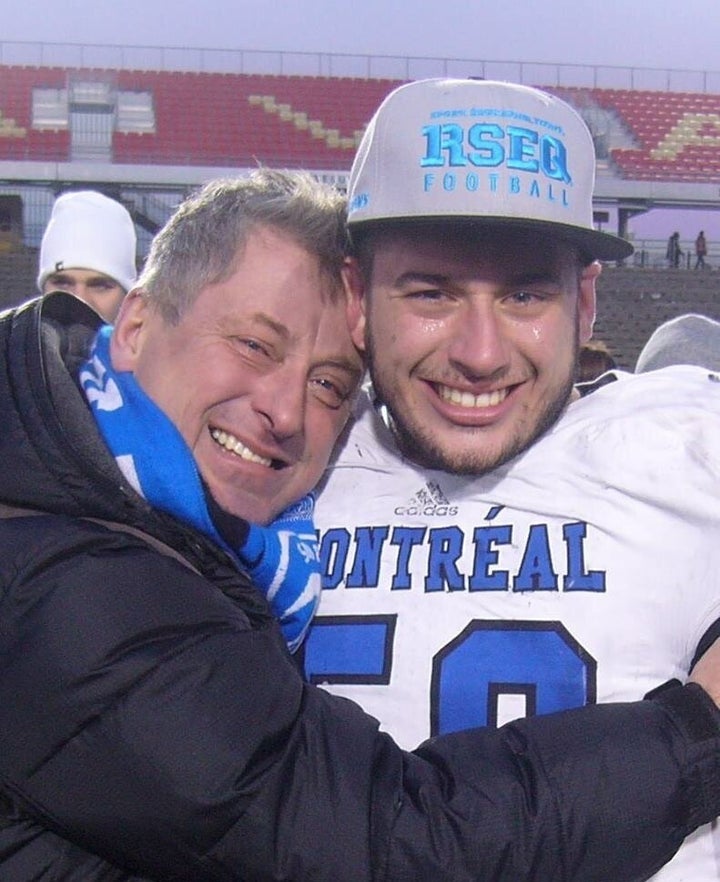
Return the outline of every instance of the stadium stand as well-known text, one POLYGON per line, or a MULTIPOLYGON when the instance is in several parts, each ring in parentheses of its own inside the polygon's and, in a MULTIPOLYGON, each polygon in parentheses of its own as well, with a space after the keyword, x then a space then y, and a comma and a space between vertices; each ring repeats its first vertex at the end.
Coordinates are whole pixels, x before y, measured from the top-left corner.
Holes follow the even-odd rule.
POLYGON ((559 90, 570 103, 581 104, 586 115, 589 107, 594 106, 605 111, 615 118, 633 140, 633 146, 610 149, 610 157, 615 169, 620 176, 637 180, 656 180, 714 182, 720 181, 720 95, 711 94, 649 90, 599 89, 567 89, 559 90))
MULTIPOLYGON (((121 70, 114 73, 87 68, 80 75, 86 85, 96 80, 110 85, 105 103, 97 100, 95 110, 111 113, 115 120, 111 158, 114 163, 213 166, 270 164, 345 171, 368 119, 383 97, 402 81, 385 79, 121 70)), ((614 146, 608 152, 617 175, 637 180, 720 181, 720 94, 618 89, 560 87, 547 87, 576 105, 594 128, 602 114, 627 134, 627 146, 614 146)), ((80 73, 69 68, 0 66, 0 159, 67 160, 71 147, 69 94, 80 73), (55 104, 47 97, 55 93, 55 104)))
POLYGON ((691 312, 699 313, 720 321, 720 281, 717 273, 698 273, 667 270, 637 270, 633 268, 605 267, 598 284, 597 318, 593 335, 607 343, 619 367, 632 370, 643 344, 658 325, 676 316, 691 312))
MULTIPOLYGON (((152 71, 118 71, 110 78, 107 71, 88 69, 81 72, 82 81, 112 84, 105 101, 94 101, 98 113, 111 113, 116 121, 112 136, 112 162, 134 164, 223 166, 264 164, 347 170, 369 115, 398 81, 294 76, 274 76, 152 71), (138 116, 146 121, 151 113, 154 122, 138 126, 138 116)), ((57 68, 0 66, 0 159, 67 160, 70 156, 71 89, 80 72, 57 68), (49 108, 48 94, 60 95, 54 106, 60 109, 51 121, 37 111, 49 108)), ((83 100, 85 114, 93 111, 87 99, 83 100)))
MULTIPOLYGON (((281 167, 304 167, 342 184, 367 121, 384 96, 404 80, 350 76, 295 75, 0 64, 0 200, 21 200, 20 211, 13 202, 13 223, 0 248, 0 307, 33 296, 37 245, 55 192, 97 180, 97 186, 126 203, 140 230, 142 247, 190 187, 216 173, 239 173, 258 164, 281 167), (174 176, 172 186, 160 184, 168 168, 179 170, 174 176), (47 163, 57 164, 51 178, 47 163)), ((647 209, 641 198, 661 184, 674 196, 688 186, 720 183, 720 93, 548 85, 543 87, 573 103, 585 118, 595 139, 600 181, 610 180, 619 193, 636 195, 630 211, 647 209)), ((607 342, 620 367, 631 367, 645 339, 658 323, 684 312, 700 312, 720 320, 720 254, 710 254, 711 271, 695 273, 666 270, 661 255, 652 260, 643 253, 632 267, 606 267, 599 286, 597 335, 607 342)))

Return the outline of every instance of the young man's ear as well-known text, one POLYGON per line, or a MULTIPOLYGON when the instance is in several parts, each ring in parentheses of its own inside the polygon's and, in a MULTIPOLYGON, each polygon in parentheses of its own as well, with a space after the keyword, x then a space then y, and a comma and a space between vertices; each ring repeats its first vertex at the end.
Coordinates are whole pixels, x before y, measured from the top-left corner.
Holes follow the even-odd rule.
POLYGON ((133 371, 141 346, 150 309, 141 289, 133 289, 124 298, 114 324, 110 345, 110 354, 113 367, 119 371, 133 371))
POLYGON ((578 304, 579 340, 581 345, 587 342, 592 336, 596 313, 596 281, 602 270, 602 266, 599 261, 594 261, 583 268, 580 280, 578 304))
POLYGON ((347 300, 347 309, 348 321, 351 337, 355 345, 361 352, 365 352, 365 327, 366 323, 365 308, 365 290, 364 281, 357 260, 348 256, 342 269, 342 274, 347 300))

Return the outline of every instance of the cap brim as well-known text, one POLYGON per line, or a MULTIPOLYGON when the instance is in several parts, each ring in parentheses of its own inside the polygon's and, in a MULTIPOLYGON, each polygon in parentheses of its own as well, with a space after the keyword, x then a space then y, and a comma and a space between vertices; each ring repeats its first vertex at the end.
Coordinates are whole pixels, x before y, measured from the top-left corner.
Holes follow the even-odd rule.
POLYGON ((441 222, 469 224, 482 227, 487 225, 509 227, 540 233, 569 243, 575 246, 590 260, 622 260, 632 255, 634 248, 631 243, 617 236, 599 231, 555 222, 503 216, 453 215, 444 214, 436 216, 430 215, 403 217, 369 218, 353 220, 348 218, 348 225, 350 232, 379 224, 435 224, 441 222))

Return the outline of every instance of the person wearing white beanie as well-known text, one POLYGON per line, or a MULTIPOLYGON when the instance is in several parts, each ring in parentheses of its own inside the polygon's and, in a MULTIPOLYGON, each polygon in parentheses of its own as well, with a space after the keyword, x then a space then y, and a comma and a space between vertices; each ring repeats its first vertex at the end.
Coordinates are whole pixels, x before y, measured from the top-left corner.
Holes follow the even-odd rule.
POLYGON ((133 285, 137 276, 136 261, 136 234, 134 224, 128 210, 115 200, 93 191, 75 191, 61 194, 54 202, 50 219, 41 243, 37 284, 42 294, 57 290, 65 290, 85 301, 108 322, 113 322, 123 298, 133 285))

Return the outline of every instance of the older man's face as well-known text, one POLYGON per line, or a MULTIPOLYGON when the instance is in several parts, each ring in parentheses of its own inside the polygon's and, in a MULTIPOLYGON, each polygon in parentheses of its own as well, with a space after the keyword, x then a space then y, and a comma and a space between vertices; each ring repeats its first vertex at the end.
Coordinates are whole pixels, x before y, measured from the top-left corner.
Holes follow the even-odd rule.
POLYGON ((114 332, 112 356, 116 369, 132 370, 145 391, 176 425, 192 452, 203 479, 218 504, 233 515, 264 524, 311 489, 319 479, 347 417, 362 371, 362 362, 350 338, 344 299, 333 305, 328 298, 329 282, 320 269, 317 259, 287 235, 268 227, 251 232, 235 271, 226 281, 206 287, 176 325, 171 325, 139 295, 131 294, 123 307, 114 332))

